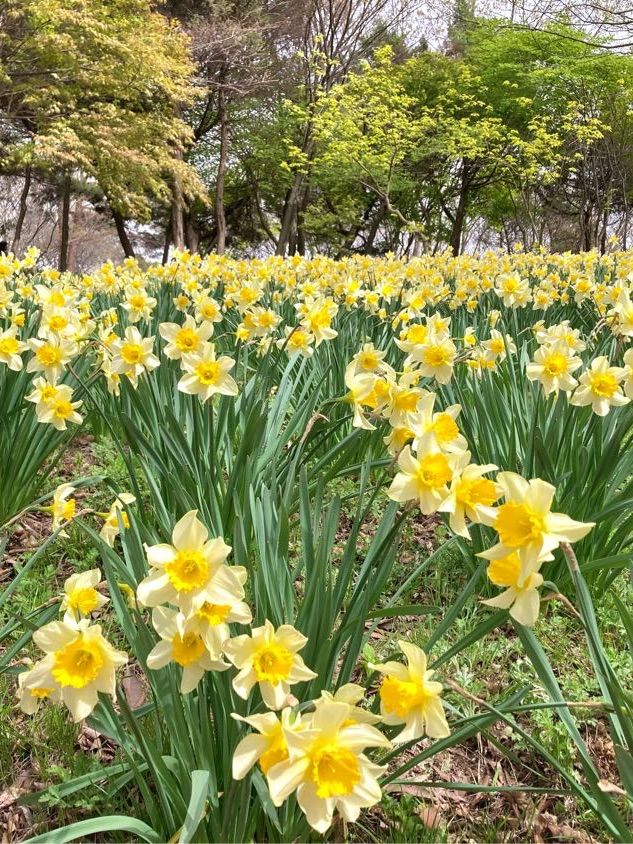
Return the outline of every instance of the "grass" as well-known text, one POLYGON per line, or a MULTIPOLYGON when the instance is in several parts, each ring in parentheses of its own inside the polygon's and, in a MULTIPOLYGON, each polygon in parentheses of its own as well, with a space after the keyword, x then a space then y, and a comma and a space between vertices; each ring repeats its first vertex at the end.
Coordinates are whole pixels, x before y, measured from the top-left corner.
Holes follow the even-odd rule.
MULTIPOLYGON (((550 834, 557 828, 598 838, 601 834, 597 821, 571 798, 552 795, 473 794, 411 786, 412 793, 392 793, 356 827, 348 828, 349 839, 412 842, 468 840, 513 841, 550 834), (550 833, 543 829, 544 816, 550 825, 550 833)), ((21 777, 33 791, 97 769, 102 764, 94 753, 79 748, 80 727, 73 725, 61 708, 43 707, 35 717, 18 716, 14 701, 14 676, 0 675, 0 782, 11 784, 21 777)), ((530 784, 554 788, 558 786, 526 743, 499 724, 487 735, 433 758, 433 764, 415 773, 421 780, 472 781, 490 785, 530 784)), ((541 703, 548 699, 509 623, 441 667, 440 676, 454 681, 474 695, 491 701, 527 684, 535 688, 528 702, 541 703)), ((601 696, 592 672, 581 625, 561 602, 545 602, 535 632, 553 665, 559 669, 558 680, 568 701, 584 701, 601 696)), ((57 543, 26 578, 11 603, 12 612, 23 613, 59 595, 65 578, 72 572, 96 566, 97 554, 84 535, 70 526, 68 540, 57 543)), ((53 790, 46 804, 34 807, 32 823, 58 826, 100 812, 102 803, 107 802, 107 813, 126 812, 138 814, 133 793, 119 792, 113 801, 97 789, 88 789, 64 801, 53 790)), ((450 606, 470 576, 458 551, 450 548, 438 555, 436 562, 398 602, 450 606)), ((120 489, 127 489, 125 464, 109 439, 90 442, 88 451, 65 460, 49 486, 81 474, 103 474, 120 489)), ((406 577, 412 564, 446 537, 445 528, 432 520, 411 519, 404 531, 402 547, 386 593, 391 594, 406 577)), ((633 675, 633 658, 627 647, 612 595, 606 594, 597 609, 607 653, 625 682, 633 675)), ((553 710, 538 709, 521 716, 521 723, 566 765, 573 766, 575 758, 567 736, 553 710)), ((378 659, 388 656, 402 635, 423 646, 439 618, 429 614, 406 624, 388 619, 370 644, 378 659)), ((582 727, 597 764, 603 766, 606 780, 613 776, 609 744, 601 713, 587 709, 583 716, 582 727)), ((490 611, 484 607, 470 604, 434 648, 437 656, 454 644, 490 611)), ((104 484, 88 492, 81 505, 100 510, 108 508, 113 496, 104 484)), ((380 517, 386 499, 379 495, 359 539, 359 554, 370 540, 372 523, 380 517)), ((630 585, 626 572, 614 584, 615 593, 627 604, 630 585)), ((346 478, 331 491, 344 499, 354 493, 354 481, 346 478)), ((446 695, 447 702, 458 702, 454 692, 446 695)), ((344 543, 345 523, 340 529, 344 543)))

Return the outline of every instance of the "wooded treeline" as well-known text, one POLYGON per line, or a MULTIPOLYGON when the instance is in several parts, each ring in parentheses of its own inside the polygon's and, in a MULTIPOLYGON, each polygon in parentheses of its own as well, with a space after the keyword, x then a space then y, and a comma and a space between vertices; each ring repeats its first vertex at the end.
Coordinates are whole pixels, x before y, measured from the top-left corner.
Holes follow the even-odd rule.
POLYGON ((112 223, 126 256, 147 248, 138 224, 146 224, 166 259, 171 247, 217 252, 294 254, 318 251, 331 254, 473 250, 491 245, 511 248, 515 242, 558 250, 606 249, 609 237, 629 246, 633 187, 633 58, 621 35, 628 22, 620 20, 618 50, 559 15, 534 25, 478 16, 468 0, 446 6, 446 31, 441 44, 430 50, 424 31, 424 5, 414 0, 176 0, 151 4, 146 0, 5 0, 0 10, 0 174, 4 188, 0 234, 15 251, 26 249, 35 226, 25 224, 36 208, 51 227, 50 243, 61 269, 76 267, 70 229, 80 209, 112 223))

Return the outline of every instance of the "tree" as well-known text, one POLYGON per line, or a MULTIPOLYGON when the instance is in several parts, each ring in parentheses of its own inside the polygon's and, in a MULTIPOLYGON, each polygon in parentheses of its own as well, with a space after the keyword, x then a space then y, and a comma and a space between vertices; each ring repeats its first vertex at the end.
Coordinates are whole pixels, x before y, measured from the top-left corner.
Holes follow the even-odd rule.
POLYGON ((152 200, 167 201, 171 183, 178 182, 187 194, 203 193, 194 171, 177 158, 189 134, 186 124, 178 117, 178 110, 192 99, 191 76, 193 70, 186 40, 179 29, 153 10, 145 0, 117 0, 107 4, 92 0, 5 0, 0 15, 0 114, 2 118, 2 148, 0 166, 4 172, 18 172, 27 167, 46 173, 52 181, 58 181, 63 197, 72 174, 79 173, 89 182, 97 182, 118 219, 150 217, 152 200))

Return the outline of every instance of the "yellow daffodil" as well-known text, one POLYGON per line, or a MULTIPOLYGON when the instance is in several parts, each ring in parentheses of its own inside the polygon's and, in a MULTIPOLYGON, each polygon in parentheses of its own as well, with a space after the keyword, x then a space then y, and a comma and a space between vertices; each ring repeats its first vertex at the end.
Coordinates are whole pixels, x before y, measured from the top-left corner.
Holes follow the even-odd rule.
POLYGON ((417 500, 422 513, 426 515, 436 512, 449 495, 449 484, 453 478, 457 458, 453 455, 448 455, 438 450, 431 435, 427 434, 421 438, 417 453, 415 457, 409 445, 404 447, 398 458, 399 471, 394 478, 387 494, 393 500, 404 503, 413 500, 417 500))
POLYGON ((591 405, 593 412, 600 416, 607 416, 611 407, 619 407, 627 404, 630 400, 622 391, 620 384, 627 375, 625 368, 610 366, 608 358, 603 355, 593 360, 589 369, 580 376, 580 383, 570 399, 571 404, 581 406, 591 405))
POLYGON ((268 782, 273 803, 279 807, 295 790, 298 804, 312 827, 323 835, 332 824, 334 812, 338 812, 348 823, 356 821, 362 809, 376 804, 381 798, 381 790, 377 778, 386 769, 371 762, 363 752, 366 747, 390 747, 389 741, 372 725, 357 723, 346 725, 350 707, 344 703, 328 702, 315 711, 309 726, 305 730, 285 732, 289 758, 279 762, 268 770, 268 782))
POLYGON ((137 498, 129 493, 120 493, 114 501, 107 512, 98 513, 105 521, 101 528, 99 535, 107 544, 113 547, 114 542, 120 531, 119 522, 119 517, 125 529, 129 527, 129 519, 123 508, 135 502, 137 498))
POLYGON ((231 567, 223 565, 232 549, 219 537, 209 539, 207 529, 197 517, 197 510, 191 510, 175 524, 172 534, 172 544, 160 544, 146 547, 147 558, 152 571, 137 587, 137 599, 143 606, 154 607, 167 602, 175 604, 188 616, 207 602, 216 605, 230 605, 243 599, 244 571, 242 567, 231 567))
POLYGON ((196 688, 206 671, 222 671, 228 669, 229 665, 223 661, 219 655, 211 655, 206 648, 205 641, 198 631, 194 629, 195 623, 182 618, 182 614, 170 608, 160 606, 152 610, 152 625, 160 637, 160 641, 153 647, 147 657, 147 667, 152 670, 160 670, 173 661, 182 668, 180 690, 182 694, 187 694, 196 688))
POLYGON ((558 547, 561 542, 574 543, 588 534, 594 524, 578 522, 561 513, 550 512, 556 487, 540 479, 526 480, 519 475, 511 472, 499 472, 496 478, 506 501, 497 508, 481 507, 478 512, 482 522, 493 527, 499 535, 499 543, 487 552, 489 560, 506 557, 513 551, 517 551, 522 561, 522 578, 538 570, 540 558, 558 547))
MULTIPOLYGON (((498 586, 505 587, 504 591, 496 597, 481 601, 486 605, 494 608, 509 609, 510 615, 522 625, 533 627, 539 614, 540 600, 538 589, 543 584, 543 576, 537 571, 525 571, 518 553, 514 551, 505 556, 492 559, 487 568, 487 575, 491 582, 498 586)), ((484 552, 479 555, 485 558, 488 555, 484 552)), ((546 555, 544 559, 551 559, 552 555, 546 555)))
POLYGON ((64 593, 60 611, 65 612, 63 619, 65 623, 79 622, 83 616, 90 616, 93 612, 106 604, 110 600, 96 589, 101 581, 101 573, 98 568, 71 575, 64 583, 64 593))
POLYGON ((403 729, 394 740, 400 743, 408 742, 426 735, 432 738, 442 738, 448 736, 450 732, 441 700, 442 684, 431 679, 434 672, 428 669, 426 654, 418 647, 405 641, 399 641, 399 645, 407 661, 407 666, 393 660, 382 664, 370 664, 369 668, 382 674, 383 678, 379 690, 382 720, 388 725, 404 725, 403 729))
POLYGON ((294 713, 291 708, 287 707, 280 712, 280 718, 275 711, 243 717, 235 713, 231 716, 236 720, 246 723, 256 731, 247 735, 239 742, 234 751, 232 765, 232 775, 235 780, 242 780, 255 764, 259 763, 259 767, 264 775, 277 763, 285 761, 289 757, 286 735, 289 732, 299 731, 305 728, 306 724, 299 713, 294 713))
POLYGON ((526 369, 527 378, 532 381, 540 381, 546 396, 552 393, 558 394, 559 390, 569 393, 577 386, 578 381, 570 374, 583 365, 581 359, 574 356, 568 344, 563 339, 540 346, 535 353, 533 362, 528 363, 526 369))
POLYGON ((87 619, 83 619, 77 625, 57 621, 49 623, 33 634, 33 642, 48 655, 31 672, 29 683, 30 688, 59 689, 60 698, 70 711, 74 721, 79 721, 89 716, 97 704, 99 692, 115 697, 115 669, 128 661, 125 652, 115 650, 103 636, 99 625, 90 626, 87 619))
POLYGON ((169 359, 180 360, 184 354, 196 354, 202 349, 203 345, 213 335, 213 322, 203 321, 198 325, 192 316, 187 315, 182 325, 175 323, 162 323, 159 327, 159 332, 162 339, 166 341, 164 352, 169 359))
POLYGON ((0 363, 5 364, 11 371, 20 371, 23 365, 22 354, 28 347, 26 343, 18 339, 18 331, 17 327, 13 326, 3 331, 0 331, 0 363))
POLYGON ((438 512, 445 512, 449 514, 449 526, 454 533, 470 540, 470 534, 465 520, 475 523, 480 521, 479 510, 483 507, 489 507, 495 503, 502 493, 501 487, 493 481, 484 477, 484 475, 497 470, 497 466, 493 464, 486 464, 482 465, 470 464, 470 452, 465 452, 459 459, 455 474, 451 482, 448 495, 438 508, 438 512))
POLYGON ((185 373, 178 383, 178 391, 199 396, 202 401, 208 401, 215 393, 235 397, 238 393, 238 385, 228 373, 235 366, 235 361, 225 355, 216 359, 214 344, 204 343, 196 354, 184 354, 182 358, 182 367, 185 373))
POLYGON ((282 625, 276 630, 268 619, 262 626, 252 629, 250 635, 242 635, 229 640, 225 646, 225 655, 240 671, 233 680, 233 687, 237 694, 247 700, 253 687, 258 684, 264 702, 268 708, 277 710, 283 707, 290 692, 291 685, 313 679, 317 675, 307 667, 297 652, 305 646, 307 638, 290 625, 282 625))

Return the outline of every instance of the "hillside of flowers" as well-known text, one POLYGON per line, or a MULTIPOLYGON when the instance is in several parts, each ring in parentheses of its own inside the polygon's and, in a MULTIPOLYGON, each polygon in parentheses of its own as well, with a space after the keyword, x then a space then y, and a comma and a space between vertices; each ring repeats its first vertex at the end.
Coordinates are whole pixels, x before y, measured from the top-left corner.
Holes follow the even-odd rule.
MULTIPOLYGON (((633 802, 633 618, 629 590, 633 540, 633 252, 554 254, 514 251, 454 256, 236 259, 177 252, 168 264, 143 267, 132 258, 80 276, 41 267, 36 250, 0 256, 0 547, 10 548, 15 530, 32 516, 46 518, 46 533, 4 575, 0 595, 0 675, 11 698, 8 717, 23 731, 51 707, 65 723, 84 723, 114 746, 114 758, 55 786, 56 800, 105 792, 109 808, 67 816, 51 802, 50 783, 31 789, 30 804, 50 807, 29 840, 244 841, 380 840, 377 812, 395 786, 421 781, 424 763, 478 738, 492 736, 507 757, 517 760, 529 749, 538 782, 514 784, 515 792, 561 790, 590 821, 593 840, 629 841, 633 802), (502 675, 488 693, 474 692, 464 654, 497 639, 515 641, 527 670, 521 686, 502 675), (559 681, 566 666, 547 657, 548 630, 563 615, 577 624, 590 675, 584 699, 572 699, 559 681), (80 535, 88 554, 65 574, 53 597, 21 611, 17 603, 50 553, 80 535), (121 467, 121 475, 54 474, 85 436, 109 443, 121 467), (432 606, 415 597, 447 554, 461 587, 432 606), (597 715, 609 742, 609 773, 587 742, 586 719, 597 715), (547 709, 569 753, 558 753, 526 718, 547 709), (606 636, 601 607, 611 594, 621 640, 617 646, 606 636), (133 707, 124 686, 133 673, 144 702, 133 707), (429 546, 410 537, 421 525, 432 535, 429 546), (389 636, 375 638, 387 619, 389 636)), ((454 786, 472 792, 498 787, 475 781, 454 786)))

